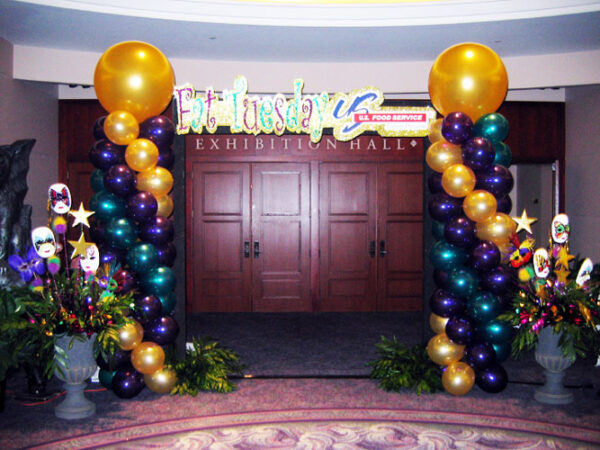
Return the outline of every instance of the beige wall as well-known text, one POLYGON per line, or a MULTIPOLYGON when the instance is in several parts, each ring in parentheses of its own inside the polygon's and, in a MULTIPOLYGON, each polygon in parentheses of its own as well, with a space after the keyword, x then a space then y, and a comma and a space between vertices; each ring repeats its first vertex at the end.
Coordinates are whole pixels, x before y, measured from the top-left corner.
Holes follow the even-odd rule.
POLYGON ((36 141, 30 156, 30 167, 27 179, 29 189, 25 202, 33 206, 32 221, 32 227, 45 225, 47 216, 45 212, 48 186, 57 181, 58 171, 57 151, 58 145, 58 89, 56 85, 48 83, 32 82, 13 79, 13 45, 0 37, 0 145, 10 144, 16 140, 32 138, 36 141))
POLYGON ((570 249, 573 254, 579 253, 582 257, 590 257, 594 263, 600 262, 600 187, 598 180, 600 169, 600 85, 576 87, 566 88, 566 190, 565 194, 566 206, 566 212, 570 218, 571 226, 570 249))

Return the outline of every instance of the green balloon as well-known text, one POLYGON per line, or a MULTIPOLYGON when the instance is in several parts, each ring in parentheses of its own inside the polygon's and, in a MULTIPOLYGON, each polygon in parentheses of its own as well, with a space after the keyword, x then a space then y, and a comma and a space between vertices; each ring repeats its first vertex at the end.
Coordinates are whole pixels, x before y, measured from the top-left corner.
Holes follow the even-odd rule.
POLYGON ((444 237, 445 222, 435 221, 436 220, 432 221, 432 233, 435 239, 443 239, 444 237))
POLYGON ((454 268, 462 266, 468 256, 466 251, 458 247, 452 245, 442 240, 440 240, 434 244, 429 253, 430 261, 435 268, 449 272, 454 268))
POLYGON ((100 220, 107 222, 114 218, 125 216, 126 210, 126 206, 124 200, 115 195, 104 190, 101 190, 95 194, 90 201, 90 209, 95 212, 95 217, 100 220))
POLYGON ((104 190, 104 172, 100 169, 95 169, 92 173, 90 177, 90 185, 94 191, 95 192, 99 192, 103 190, 104 190))
POLYGON ((159 256, 158 251, 154 245, 144 242, 140 242, 136 244, 128 251, 126 259, 128 264, 132 270, 138 273, 144 273, 149 271, 158 265, 159 256))
POLYGON ((159 297, 166 295, 172 291, 175 286, 176 278, 173 272, 169 267, 163 266, 159 266, 149 271, 142 277, 141 284, 145 293, 155 295, 159 297))
POLYGON ((487 322, 497 317, 501 310, 501 306, 499 298, 492 293, 485 291, 478 291, 467 300, 467 311, 471 318, 478 322, 487 322))
POLYGON ((110 246, 119 249, 128 249, 136 242, 138 230, 133 221, 124 217, 117 217, 110 220, 107 225, 105 231, 105 239, 110 246))
POLYGON ((514 331, 511 324, 507 322, 496 319, 492 319, 492 320, 482 325, 482 333, 484 338, 488 341, 493 344, 500 344, 505 342, 509 342, 513 335, 514 331))
POLYGON ((490 141, 502 141, 506 139, 509 131, 509 127, 508 120, 502 115, 498 113, 490 113, 482 116, 476 121, 473 127, 473 135, 476 136, 482 137, 490 141))
POLYGON ((158 297, 162 305, 162 309, 161 312, 163 316, 171 314, 174 309, 176 305, 176 296, 174 292, 167 293, 169 294, 158 296, 158 297))
POLYGON ((102 369, 100 369, 98 374, 101 385, 105 387, 106 389, 111 390, 112 388, 112 381, 116 371, 110 371, 102 369))
POLYGON ((451 271, 448 278, 447 286, 446 288, 452 293, 460 297, 467 298, 474 294, 478 288, 479 278, 475 270, 464 267, 459 267, 451 271))
POLYGON ((509 341, 498 343, 491 343, 494 349, 496 354, 496 362, 500 363, 506 360, 510 356, 511 352, 511 342, 509 341))
POLYGON ((492 143, 495 153, 494 165, 501 165, 508 168, 511 164, 512 160, 512 152, 509 146, 504 143, 505 142, 492 141, 492 143))

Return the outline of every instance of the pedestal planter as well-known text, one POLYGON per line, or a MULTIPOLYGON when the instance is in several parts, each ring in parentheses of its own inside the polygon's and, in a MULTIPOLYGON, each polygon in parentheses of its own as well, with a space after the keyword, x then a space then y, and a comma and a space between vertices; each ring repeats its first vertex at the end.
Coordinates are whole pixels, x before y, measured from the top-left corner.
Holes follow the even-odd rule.
POLYGON ((573 364, 574 360, 563 356, 559 344, 560 334, 556 334, 551 327, 544 327, 538 336, 538 345, 535 351, 535 359, 545 370, 545 384, 536 390, 534 397, 539 402, 550 404, 567 404, 573 402, 573 395, 565 389, 562 382, 565 370, 573 364))
POLYGON ((58 365, 62 370, 62 375, 57 369, 54 374, 61 380, 65 382, 64 387, 66 391, 66 399, 55 408, 55 413, 57 417, 68 419, 78 419, 88 417, 95 414, 96 408, 95 404, 84 397, 84 390, 87 385, 85 381, 93 375, 97 366, 93 353, 93 348, 96 337, 95 333, 89 339, 84 334, 84 340, 75 339, 71 336, 66 336, 60 337, 57 341, 57 345, 66 351, 67 358, 65 365, 58 361, 58 365), (69 347, 72 340, 72 348, 69 347))

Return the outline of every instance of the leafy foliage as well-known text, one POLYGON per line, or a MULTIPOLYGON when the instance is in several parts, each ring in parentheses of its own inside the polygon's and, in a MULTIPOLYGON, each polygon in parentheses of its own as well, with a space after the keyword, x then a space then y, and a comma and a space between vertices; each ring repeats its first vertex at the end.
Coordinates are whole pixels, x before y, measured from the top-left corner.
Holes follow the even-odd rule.
POLYGON ((232 392, 236 386, 228 377, 233 374, 241 374, 244 368, 240 361, 239 357, 234 351, 220 346, 218 342, 205 338, 193 339, 191 347, 187 349, 185 358, 179 362, 170 357, 167 365, 175 370, 178 380, 176 385, 173 389, 172 394, 196 396, 199 391, 232 392))
POLYGON ((380 343, 376 344, 377 351, 380 356, 377 360, 369 362, 368 366, 372 367, 370 377, 379 380, 378 386, 384 390, 398 392, 403 388, 414 389, 419 396, 422 392, 432 393, 443 389, 441 378, 441 369, 429 358, 425 345, 416 345, 410 348, 398 342, 395 336, 390 340, 382 335, 380 343))

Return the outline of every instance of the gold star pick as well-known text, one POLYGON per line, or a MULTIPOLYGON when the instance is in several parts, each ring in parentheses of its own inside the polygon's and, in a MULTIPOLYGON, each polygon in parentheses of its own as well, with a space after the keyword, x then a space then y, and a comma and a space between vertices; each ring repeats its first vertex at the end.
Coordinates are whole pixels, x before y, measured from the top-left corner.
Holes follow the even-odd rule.
POLYGON ((92 211, 85 210, 82 202, 81 202, 78 210, 69 210, 69 214, 75 217, 72 227, 74 227, 79 224, 86 225, 89 229, 90 225, 87 218, 96 213, 92 211))
POLYGON ((572 273, 563 266, 558 266, 554 271, 557 277, 557 282, 566 283, 568 275, 572 273))
POLYGON ((568 270, 569 266, 569 262, 575 258, 574 255, 572 255, 568 253, 568 249, 566 247, 562 247, 558 253, 558 257, 555 264, 555 267, 561 266, 566 269, 568 270))
POLYGON ((82 232, 78 241, 70 240, 68 242, 74 249, 70 259, 74 259, 75 257, 80 255, 85 257, 87 248, 95 244, 87 242, 86 243, 84 234, 82 232))
POLYGON ((537 221, 537 218, 532 217, 528 217, 525 208, 520 217, 512 217, 513 221, 518 225, 515 234, 522 230, 526 231, 532 235, 531 224, 537 221))

